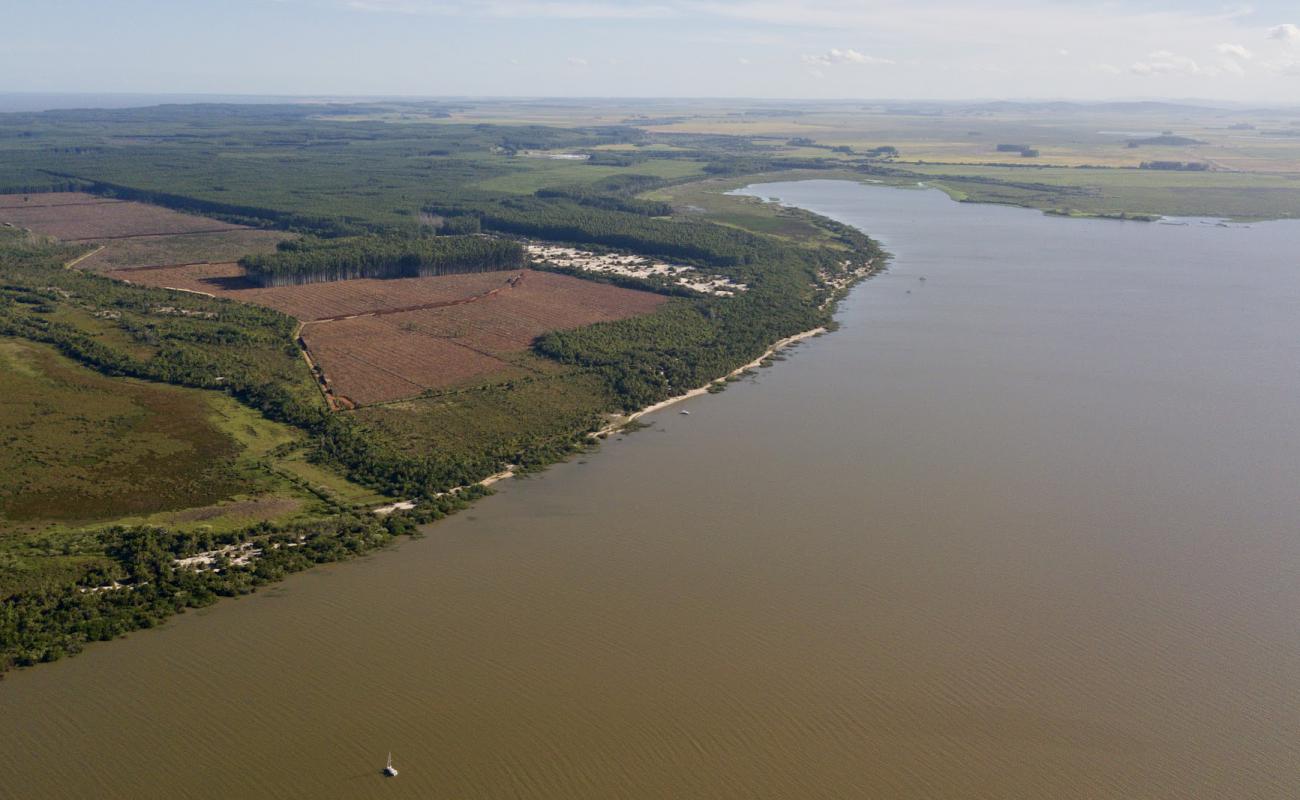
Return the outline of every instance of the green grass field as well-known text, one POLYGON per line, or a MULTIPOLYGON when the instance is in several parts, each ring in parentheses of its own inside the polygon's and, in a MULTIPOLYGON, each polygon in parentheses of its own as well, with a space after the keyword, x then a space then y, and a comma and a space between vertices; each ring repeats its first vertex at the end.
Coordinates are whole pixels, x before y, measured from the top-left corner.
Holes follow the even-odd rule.
POLYGON ((545 375, 502 383, 491 383, 402 402, 366 407, 356 412, 356 418, 408 455, 428 455, 451 460, 466 460, 515 461, 532 449, 547 449, 568 441, 574 434, 597 422, 613 402, 605 384, 593 375, 584 374, 529 356, 545 375))
POLYGON ((646 199, 670 202, 677 213, 688 216, 698 216, 713 222, 757 233, 775 236, 790 242, 811 245, 824 244, 829 238, 826 231, 809 220, 807 215, 800 211, 762 202, 757 198, 729 195, 730 191, 754 183, 811 179, 837 179, 860 180, 862 175, 846 171, 796 171, 747 175, 741 178, 714 178, 661 188, 639 195, 646 199))
POLYGON ((7 390, 0 399, 0 520, 8 530, 38 530, 54 524, 67 529, 98 523, 204 523, 209 526, 279 518, 309 509, 322 495, 341 505, 379 503, 383 497, 302 458, 303 432, 269 420, 223 394, 102 375, 64 357, 48 346, 11 338, 0 338, 0 380, 7 390), (199 515, 174 513, 201 508, 199 515))
POLYGON ((944 188, 960 200, 1006 202, 1044 209, 1066 209, 1087 213, 1117 213, 1223 217, 1243 220, 1300 217, 1300 176, 1223 172, 1181 172, 1128 169, 1017 168, 989 166, 909 165, 904 168, 944 188), (1041 184, 1044 188, 1022 188, 1014 184, 1041 184), (962 178, 974 178, 1002 183, 973 182, 962 178))
POLYGON ((517 194, 530 194, 542 188, 571 184, 590 183, 615 175, 649 175, 669 179, 676 179, 702 174, 702 166, 699 162, 682 159, 653 159, 624 167, 595 165, 580 161, 553 160, 542 158, 517 158, 502 159, 509 173, 477 182, 479 189, 517 194))
POLYGON ((197 391, 104 377, 58 355, 52 348, 5 338, 0 341, 0 376, 6 391, 0 397, 0 424, 4 445, 0 450, 0 515, 9 522, 28 524, 50 521, 89 522, 206 505, 257 488, 257 481, 237 468, 240 444, 213 421, 209 401, 197 391))
POLYGON ((60 355, 51 346, 0 336, 0 478, 0 596, 49 581, 73 580, 83 569, 98 563, 92 532, 109 525, 160 525, 175 530, 232 531, 261 521, 282 522, 329 513, 334 507, 379 504, 386 498, 302 458, 303 432, 267 419, 223 394, 103 375, 60 355))

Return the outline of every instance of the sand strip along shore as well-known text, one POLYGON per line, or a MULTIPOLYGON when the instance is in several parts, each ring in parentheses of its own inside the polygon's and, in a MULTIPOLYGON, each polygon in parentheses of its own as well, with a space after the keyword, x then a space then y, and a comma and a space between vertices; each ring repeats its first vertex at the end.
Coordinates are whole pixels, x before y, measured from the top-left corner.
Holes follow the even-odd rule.
MULTIPOLYGON (((719 380, 724 380, 760 366, 762 362, 776 353, 800 341, 820 335, 827 332, 826 327, 819 327, 777 341, 758 358, 703 386, 672 397, 624 416, 617 416, 606 426, 589 434, 589 438, 597 438, 616 431, 629 423, 643 416, 663 409, 690 398, 697 397, 708 393, 709 387, 719 380)), ((372 513, 386 515, 398 510, 408 510, 415 507, 412 501, 399 501, 373 509, 372 513)), ((511 466, 504 470, 489 476, 474 484, 486 487, 515 475, 515 467, 511 466)), ((460 486, 439 494, 437 496, 457 493, 468 487, 460 486)))
POLYGON ((623 417, 618 418, 608 426, 593 434, 593 436, 611 432, 643 416, 666 408, 684 400, 707 394, 711 386, 718 381, 737 376, 744 372, 758 367, 767 359, 778 352, 800 341, 820 335, 827 332, 826 327, 819 327, 780 340, 775 343, 758 358, 703 386, 646 407, 623 417))

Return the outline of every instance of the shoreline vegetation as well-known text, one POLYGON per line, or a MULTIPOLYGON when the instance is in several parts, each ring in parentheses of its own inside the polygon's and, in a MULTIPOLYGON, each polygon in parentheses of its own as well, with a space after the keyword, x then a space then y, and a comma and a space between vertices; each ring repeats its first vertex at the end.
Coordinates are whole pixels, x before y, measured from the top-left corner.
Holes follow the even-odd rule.
MULTIPOLYGON (((624 415, 616 415, 605 426, 587 434, 587 438, 593 442, 629 429, 644 416, 666 409, 686 400, 709 394, 716 394, 719 386, 725 382, 747 373, 758 367, 770 364, 770 359, 795 344, 830 332, 830 327, 819 327, 790 336, 776 342, 758 358, 700 387, 695 388, 624 415)), ((515 466, 511 466, 506 469, 488 476, 472 484, 455 487, 444 494, 453 495, 475 488, 487 489, 494 484, 521 475, 515 466)), ((372 514, 387 516, 399 511, 409 511, 419 508, 414 501, 402 500, 369 509, 372 514)), ((863 277, 869 277, 873 272, 863 277)))
POLYGON ((663 410, 686 400, 716 392, 712 391, 719 383, 739 376, 765 364, 775 355, 800 342, 830 332, 829 328, 825 326, 818 327, 778 340, 760 356, 752 361, 733 370, 729 373, 704 385, 638 410, 621 418, 599 433, 611 433, 644 416, 663 410))

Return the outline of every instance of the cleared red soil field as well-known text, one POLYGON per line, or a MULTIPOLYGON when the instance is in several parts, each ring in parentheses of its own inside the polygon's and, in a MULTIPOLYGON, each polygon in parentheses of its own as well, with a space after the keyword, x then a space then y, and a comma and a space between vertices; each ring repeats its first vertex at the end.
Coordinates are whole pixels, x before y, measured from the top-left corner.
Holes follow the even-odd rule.
POLYGON ((101 272, 143 266, 171 265, 201 262, 233 262, 246 255, 274 252, 279 242, 294 237, 284 231, 244 228, 207 233, 140 237, 108 240, 102 249, 77 264, 80 269, 101 272))
POLYGON ((334 395, 360 405, 412 397, 427 389, 452 385, 491 375, 504 377, 524 371, 502 359, 464 347, 453 340, 393 330, 384 317, 363 317, 344 321, 307 325, 302 332, 303 341, 324 374, 326 383, 334 395))
POLYGON ((6 222, 67 241, 107 240, 122 237, 183 234, 203 231, 240 230, 240 226, 203 217, 180 213, 162 207, 127 201, 107 200, 90 195, 75 193, 46 193, 26 195, 0 195, 0 222, 6 222))
POLYGON ((520 271, 505 271, 426 278, 366 279, 266 288, 257 287, 245 280, 243 269, 236 264, 226 263, 108 271, 108 276, 140 284, 202 292, 239 301, 269 306, 306 322, 336 317, 383 312, 388 310, 459 301, 508 286, 510 280, 518 276, 520 271))
POLYGON ((335 395, 359 405, 396 400, 472 380, 523 373, 513 355, 528 350, 535 338, 547 332, 648 313, 667 300, 663 296, 546 272, 522 270, 422 278, 366 279, 266 288, 250 285, 238 264, 201 264, 175 267, 122 269, 104 274, 142 284, 200 292, 275 308, 303 321, 302 339, 335 395))
MULTIPOLYGON (((510 356, 523 352, 543 333, 650 312, 667 300, 662 296, 549 273, 528 271, 517 285, 475 302, 443 307, 305 325, 301 336, 322 369, 333 392, 360 405, 399 399, 475 379, 505 375, 523 369, 510 356)), ((447 278, 420 279, 440 282, 447 278)))
POLYGON ((62 192, 56 193, 0 194, 0 209, 15 207, 28 207, 58 205, 71 205, 119 202, 114 200, 80 192, 62 192))
POLYGON ((663 296, 596 283, 553 273, 528 271, 516 288, 498 294, 482 302, 395 314, 381 318, 396 334, 403 333, 453 340, 482 352, 498 354, 527 350, 537 337, 549 331, 573 328, 597 322, 614 320, 649 312, 665 301, 663 296))
POLYGON ((287 234, 257 230, 143 204, 74 193, 0 195, 0 220, 68 241, 100 242, 105 248, 78 265, 131 283, 191 291, 274 308, 303 321, 302 339, 333 397, 361 405, 396 400, 486 377, 503 378, 532 371, 525 353, 537 337, 547 332, 648 313, 666 301, 666 297, 546 272, 518 270, 424 278, 354 280, 267 288, 252 285, 234 259, 247 253, 268 251, 287 234))

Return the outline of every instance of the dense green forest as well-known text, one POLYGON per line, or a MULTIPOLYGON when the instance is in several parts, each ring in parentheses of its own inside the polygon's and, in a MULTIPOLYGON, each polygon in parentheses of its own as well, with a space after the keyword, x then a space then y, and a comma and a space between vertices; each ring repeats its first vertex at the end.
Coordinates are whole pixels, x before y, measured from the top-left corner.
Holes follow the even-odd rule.
POLYGON ((687 220, 663 220, 625 211, 579 203, 566 198, 505 197, 486 200, 432 205, 425 207, 429 213, 477 216, 482 229, 556 241, 597 244, 612 248, 624 249, 648 255, 717 267, 737 267, 760 259, 752 234, 706 222, 687 220))
POLYGON ((634 195, 664 186, 665 180, 654 176, 631 174, 613 176, 588 184, 575 184, 543 188, 534 194, 542 198, 564 198, 581 204, 609 210, 626 212, 648 216, 669 216, 672 212, 672 206, 666 202, 637 199, 634 195))

